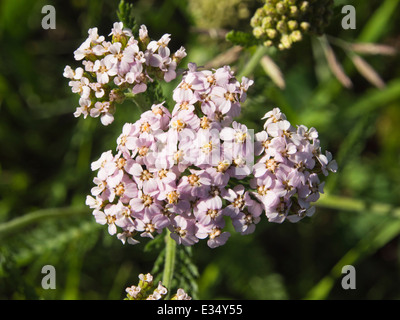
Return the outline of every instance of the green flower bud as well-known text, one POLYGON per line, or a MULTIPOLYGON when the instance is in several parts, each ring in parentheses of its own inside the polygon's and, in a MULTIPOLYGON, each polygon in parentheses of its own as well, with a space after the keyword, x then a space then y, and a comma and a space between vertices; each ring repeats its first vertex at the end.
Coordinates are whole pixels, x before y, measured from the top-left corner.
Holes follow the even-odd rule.
POLYGON ((286 34, 287 30, 287 24, 283 21, 279 21, 276 26, 276 29, 282 34, 286 34))
POLYGON ((293 42, 290 36, 286 34, 282 36, 281 41, 281 45, 282 45, 284 49, 288 49, 291 48, 293 42))
POLYGON ((286 12, 287 7, 286 6, 284 3, 280 2, 279 1, 276 5, 276 12, 281 15, 284 15, 286 12))
POLYGON ((290 9, 290 16, 295 18, 298 17, 299 13, 299 11, 297 7, 295 6, 291 6, 290 9))
POLYGON ((263 45, 267 47, 269 47, 273 46, 273 42, 270 40, 268 40, 264 42, 263 45))
POLYGON ((300 31, 298 30, 293 31, 290 35, 290 39, 293 41, 291 42, 298 42, 302 40, 302 35, 300 31))
POLYGON ((253 29, 253 35, 257 38, 261 38, 265 33, 263 28, 261 27, 257 27, 253 29))
POLYGON ((263 29, 267 29, 273 27, 273 22, 271 17, 265 17, 264 19, 263 17, 262 23, 262 27, 263 29))
POLYGON ((298 29, 298 22, 295 20, 290 20, 289 22, 288 20, 288 25, 289 29, 293 31, 294 30, 298 29))
POLYGON ((303 1, 300 6, 300 11, 304 13, 306 13, 309 8, 309 2, 307 1, 303 1))
POLYGON ((267 29, 266 32, 267 36, 271 39, 274 39, 278 34, 277 30, 273 29, 267 29))
POLYGON ((300 25, 300 27, 303 31, 307 31, 310 30, 310 23, 306 22, 302 22, 300 25))

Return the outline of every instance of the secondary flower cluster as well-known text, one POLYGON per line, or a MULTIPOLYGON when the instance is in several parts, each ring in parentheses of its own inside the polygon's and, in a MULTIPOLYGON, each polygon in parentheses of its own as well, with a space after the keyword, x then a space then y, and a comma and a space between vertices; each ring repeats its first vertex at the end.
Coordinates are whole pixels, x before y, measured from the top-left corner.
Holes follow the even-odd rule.
POLYGON ((124 92, 128 91, 135 94, 146 92, 148 82, 152 82, 155 78, 164 80, 168 82, 176 78, 176 66, 186 55, 185 49, 182 47, 172 55, 168 46, 170 39, 170 34, 165 34, 158 41, 150 40, 146 26, 142 25, 139 31, 139 36, 136 40, 130 29, 124 28, 122 22, 115 22, 110 34, 112 41, 107 41, 104 36, 99 36, 97 27, 88 30, 88 37, 74 53, 75 60, 82 61, 83 66, 73 69, 69 66, 65 67, 63 76, 71 80, 69 84, 72 92, 80 94, 79 106, 74 114, 76 118, 82 116, 100 117, 102 124, 107 125, 113 122, 116 105, 123 102, 125 98, 124 92))
POLYGON ((303 35, 307 33, 319 35, 323 34, 325 27, 328 25, 333 14, 333 0, 310 0, 306 1, 300 0, 265 0, 265 5, 257 10, 251 20, 251 25, 253 28, 253 33, 255 37, 263 41, 265 46, 275 46, 282 50, 291 48, 292 43, 302 41, 303 35))
MULTIPOLYGON (((153 277, 150 273, 146 274, 147 275, 141 274, 139 276, 139 282, 137 286, 133 285, 129 287, 125 290, 127 294, 125 300, 164 300, 168 292, 168 290, 160 280, 156 288, 153 277)), ((174 296, 172 296, 170 300, 191 300, 191 298, 183 289, 179 288, 174 296)))
POLYGON ((87 196, 87 203, 93 210, 97 223, 108 224, 109 234, 117 234, 117 226, 123 230, 116 235, 121 241, 133 244, 139 242, 133 237, 139 233, 141 237, 152 237, 167 228, 171 231, 171 237, 180 244, 192 245, 200 239, 208 238, 207 244, 213 248, 224 244, 230 233, 222 231, 225 226, 224 216, 230 217, 238 230, 243 233, 251 232, 250 224, 261 215, 261 205, 250 198, 247 191, 227 188, 232 179, 243 179, 251 174, 254 157, 252 134, 245 126, 232 121, 233 117, 239 115, 241 106, 246 97, 246 92, 252 82, 245 78, 239 83, 228 66, 214 71, 198 71, 195 65, 191 64, 189 70, 175 90, 173 96, 176 104, 171 114, 162 104, 154 105, 136 123, 126 123, 118 140, 117 154, 114 156, 111 151, 106 152, 92 164, 92 170, 98 170, 98 174, 94 181, 96 185, 92 190, 92 196, 87 196))
POLYGON ((263 131, 256 134, 255 153, 260 157, 253 169, 254 178, 250 182, 251 187, 257 190, 254 194, 262 204, 269 221, 276 222, 281 222, 287 218, 290 222, 297 222, 305 216, 312 216, 315 210, 311 203, 317 201, 323 190, 324 183, 319 178, 320 173, 327 176, 329 171, 336 172, 337 165, 330 152, 322 153, 317 131, 313 128, 309 129, 302 125, 295 128, 287 121, 285 115, 276 107, 264 116, 266 120, 263 131))

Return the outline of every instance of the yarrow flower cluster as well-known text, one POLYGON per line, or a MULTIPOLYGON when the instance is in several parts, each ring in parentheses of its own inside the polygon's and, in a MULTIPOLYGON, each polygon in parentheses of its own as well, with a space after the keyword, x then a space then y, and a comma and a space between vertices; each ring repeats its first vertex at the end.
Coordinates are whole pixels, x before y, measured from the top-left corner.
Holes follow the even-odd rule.
POLYGON ((257 191, 253 193, 262 204, 266 215, 271 222, 281 222, 287 219, 292 222, 297 222, 305 216, 310 216, 314 214, 316 208, 310 204, 317 201, 323 191, 324 182, 320 181, 319 174, 327 176, 329 172, 336 172, 337 168, 336 161, 332 159, 332 154, 327 151, 323 155, 318 138, 318 132, 313 128, 309 129, 302 125, 294 128, 279 109, 275 108, 264 116, 265 122, 263 131, 256 134, 255 153, 260 157, 253 169, 254 178, 250 182, 251 187, 257 191))
POLYGON ((152 238, 168 227, 175 242, 188 246, 195 244, 201 239, 206 239, 209 247, 214 248, 225 244, 231 234, 225 230, 227 220, 232 222, 235 230, 243 235, 253 233, 264 211, 269 221, 282 223, 286 218, 293 223, 314 212, 311 203, 317 200, 323 189, 319 174, 327 175, 329 171, 336 171, 336 164, 329 152, 322 154, 316 129, 300 126, 294 129, 279 109, 275 109, 265 115, 265 130, 255 135, 244 125, 232 120, 239 115, 252 81, 244 77, 240 83, 228 66, 214 70, 197 70, 196 64, 189 64, 189 68, 172 94, 175 104, 172 114, 162 103, 153 105, 150 110, 143 113, 137 122, 125 124, 119 137, 116 156, 110 151, 104 152, 98 160, 92 163, 92 170, 98 170, 93 189, 86 202, 92 209, 97 222, 108 226, 109 234, 116 235, 124 243, 135 244, 139 242, 135 235, 152 238), (249 181, 251 188, 246 188, 242 181, 249 181), (258 158, 254 166, 255 154, 258 158))
POLYGON ((249 216, 242 226, 242 214, 258 217, 261 213, 261 204, 250 198, 249 193, 239 189, 229 190, 228 185, 232 179, 242 179, 251 174, 254 157, 252 134, 245 126, 233 121, 240 113, 241 103, 246 99, 246 91, 253 82, 244 77, 241 83, 237 81, 229 67, 225 67, 212 71, 198 71, 195 64, 190 64, 190 68, 174 91, 173 98, 176 104, 171 114, 162 104, 153 105, 150 110, 142 114, 140 119, 134 123, 125 123, 122 133, 117 140, 117 153, 114 157, 111 151, 104 152, 99 159, 92 163, 92 170, 98 170, 98 174, 94 181, 96 185, 86 202, 92 209, 97 222, 108 225, 108 230, 111 235, 116 234, 119 226, 120 232, 116 236, 122 241, 134 244, 139 241, 133 237, 138 234, 142 237, 152 237, 167 228, 171 231, 171 237, 180 244, 193 245, 200 239, 208 239, 207 244, 212 248, 225 244, 230 234, 224 231, 225 223, 224 217, 230 217, 236 224, 242 233, 249 233, 248 226, 252 220, 249 216), (232 204, 224 206, 225 201, 232 204))
POLYGON ((333 0, 310 0, 306 1, 300 0, 265 0, 265 5, 257 10, 251 20, 251 25, 253 28, 253 33, 256 38, 262 40, 264 45, 268 47, 275 46, 281 50, 288 49, 296 42, 301 41, 304 34, 311 34, 322 35, 326 26, 328 25, 333 14, 333 0))
POLYGON ((122 22, 115 22, 110 34, 112 41, 107 41, 105 37, 98 35, 98 28, 89 29, 87 38, 74 53, 75 60, 82 61, 83 66, 73 69, 69 66, 65 67, 63 76, 71 80, 69 84, 72 92, 80 94, 79 106, 74 114, 76 118, 82 116, 100 117, 102 124, 107 125, 113 122, 116 105, 122 103, 125 98, 125 92, 136 94, 146 91, 148 83, 156 79, 161 79, 168 82, 176 78, 176 69, 178 64, 186 55, 185 49, 182 47, 172 55, 168 45, 170 41, 170 34, 165 34, 158 41, 150 39, 145 25, 140 26, 139 36, 136 40, 131 30, 124 27, 122 22))
MULTIPOLYGON (((160 280, 156 287, 153 276, 149 273, 147 274, 139 274, 139 282, 137 286, 133 285, 126 288, 125 292, 127 293, 125 300, 165 300, 168 290, 160 280)), ((179 288, 176 293, 172 296, 170 300, 191 300, 192 298, 181 288, 179 288)))
MULTIPOLYGON (((170 113, 164 102, 153 104, 135 123, 125 123, 117 140, 116 152, 106 151, 90 166, 98 175, 93 179, 94 185, 85 202, 92 210, 97 223, 108 226, 108 232, 124 243, 137 244, 139 237, 153 238, 167 229, 178 244, 190 246, 205 238, 209 247, 214 248, 225 244, 231 234, 226 230, 227 222, 231 222, 235 231, 243 235, 252 233, 264 214, 270 222, 281 223, 286 220, 296 222, 315 213, 312 203, 318 200, 325 184, 319 178, 337 170, 337 165, 329 152, 322 153, 317 131, 303 126, 293 127, 278 107, 264 115, 264 130, 256 134, 244 125, 234 120, 241 112, 241 106, 253 81, 244 77, 239 82, 228 65, 214 70, 202 70, 191 62, 172 94, 174 105, 170 113)), ((111 42, 97 34, 97 28, 90 29, 88 39, 74 52, 76 60, 82 60, 83 66, 74 70, 68 65, 64 71, 73 92, 80 94, 79 106, 74 116, 99 117, 105 126, 112 122, 116 104, 124 100, 126 91, 136 94, 146 91, 148 82, 161 78, 168 82, 175 78, 177 65, 186 54, 183 47, 172 55, 168 47, 171 35, 165 34, 159 41, 151 41, 143 24, 136 40, 131 30, 123 28, 123 23, 116 22, 110 34, 111 42)), ((281 3, 294 5, 297 1, 288 0, 281 3)), ((158 293, 165 292, 160 286, 158 293)))

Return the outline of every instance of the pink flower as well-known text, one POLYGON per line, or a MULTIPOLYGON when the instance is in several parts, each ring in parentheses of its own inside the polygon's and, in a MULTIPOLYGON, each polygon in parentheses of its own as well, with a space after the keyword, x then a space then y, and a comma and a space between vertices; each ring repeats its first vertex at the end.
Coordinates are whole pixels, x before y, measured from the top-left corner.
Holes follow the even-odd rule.
POLYGON ((170 223, 168 219, 169 218, 167 218, 161 214, 151 214, 148 210, 143 216, 143 218, 139 218, 135 219, 135 230, 141 232, 140 236, 143 237, 148 237, 153 239, 154 237, 153 233, 154 234, 155 232, 160 233, 162 232, 164 228, 168 227, 169 223, 170 223))
POLYGON ((252 200, 249 193, 245 189, 243 185, 236 185, 233 189, 229 189, 227 193, 223 198, 231 203, 223 209, 223 214, 231 217, 235 217, 247 207, 254 205, 254 200, 252 200))
POLYGON ((236 231, 243 235, 247 235, 253 233, 255 230, 256 225, 260 222, 261 218, 260 217, 262 213, 262 208, 260 204, 256 202, 254 202, 252 206, 248 207, 247 211, 245 212, 241 212, 236 216, 232 219, 232 223, 236 231))
POLYGON ((204 239, 208 237, 207 245, 211 248, 215 248, 224 245, 230 236, 230 232, 224 232, 220 227, 210 224, 210 225, 203 226, 205 225, 199 225, 199 229, 196 234, 196 236, 200 239, 204 239))
POLYGON ((104 208, 104 211, 94 210, 93 214, 96 220, 96 222, 103 225, 106 224, 108 225, 108 231, 110 235, 114 235, 117 231, 118 217, 121 211, 121 207, 117 205, 109 204, 104 208))
POLYGON ((130 200, 129 204, 133 213, 132 214, 135 218, 139 218, 139 219, 143 218, 145 214, 147 214, 151 216, 156 214, 160 212, 162 208, 160 201, 158 201, 155 194, 153 193, 146 194, 141 190, 139 190, 138 195, 138 197, 130 200))
POLYGON ((147 168, 145 169, 138 163, 134 162, 134 160, 128 160, 126 167, 126 172, 130 174, 133 178, 139 189, 143 189, 144 194, 145 193, 152 193, 156 191, 158 186, 157 182, 152 172, 150 172, 147 168))
POLYGON ((114 199, 114 197, 118 197, 121 202, 124 203, 129 203, 130 199, 131 199, 138 196, 138 191, 137 184, 133 182, 127 174, 122 174, 120 179, 109 179, 110 182, 108 184, 111 191, 111 193, 109 199, 112 202, 114 199))
POLYGON ((170 55, 170 51, 168 47, 168 43, 170 42, 170 34, 165 34, 157 41, 152 41, 148 44, 147 49, 154 53, 157 52, 162 56, 168 56, 170 55))
POLYGON ((209 199, 205 199, 200 201, 197 205, 197 209, 195 213, 196 218, 200 224, 206 226, 212 224, 221 228, 224 226, 223 216, 222 211, 222 202, 209 201, 209 199))
POLYGON ((111 150, 110 150, 106 152, 103 152, 100 158, 92 163, 91 166, 91 170, 94 171, 98 170, 98 175, 97 173, 98 178, 102 180, 106 180, 107 177, 112 175, 115 171, 117 168, 116 164, 114 161, 114 157, 112 154, 111 150))
POLYGON ((198 238, 196 236, 196 225, 194 219, 187 219, 179 215, 174 218, 172 222, 172 226, 168 227, 171 232, 171 238, 175 240, 179 244, 185 245, 186 246, 190 246, 198 242, 198 238))
POLYGON ((211 178, 207 172, 203 170, 196 170, 190 169, 190 175, 182 177, 178 185, 177 189, 180 193, 187 194, 194 197, 204 198, 208 195, 210 188, 211 178))

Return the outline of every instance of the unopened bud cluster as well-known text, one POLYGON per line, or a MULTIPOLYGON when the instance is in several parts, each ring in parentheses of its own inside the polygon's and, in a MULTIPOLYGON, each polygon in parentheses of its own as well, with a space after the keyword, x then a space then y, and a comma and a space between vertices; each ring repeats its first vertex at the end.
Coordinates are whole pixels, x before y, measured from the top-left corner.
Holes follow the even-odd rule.
MULTIPOLYGON (((163 300, 167 297, 168 290, 160 280, 157 285, 154 282, 154 277, 149 273, 145 275, 140 273, 139 277, 139 282, 137 286, 133 285, 125 289, 127 295, 125 300, 163 300)), ((179 288, 176 293, 172 296, 170 300, 191 300, 191 298, 183 289, 179 288)))
POLYGON ((105 37, 98 35, 98 28, 89 29, 87 38, 74 53, 75 60, 82 61, 83 66, 73 69, 69 66, 65 67, 63 76, 71 80, 69 84, 72 92, 80 94, 79 106, 74 114, 76 118, 82 116, 100 117, 102 124, 107 125, 113 122, 116 105, 122 103, 125 98, 125 92, 136 94, 141 93, 147 90, 147 83, 160 79, 168 82, 176 78, 176 65, 187 55, 183 47, 173 54, 168 47, 170 40, 170 34, 165 34, 158 41, 150 40, 146 26, 142 25, 139 31, 139 36, 136 40, 131 30, 124 27, 122 22, 115 22, 110 34, 112 41, 107 41, 105 37))
POLYGON ((292 44, 302 40, 305 34, 311 34, 320 35, 324 33, 324 29, 329 23, 333 13, 333 0, 310 0, 306 1, 298 0, 266 0, 264 6, 258 9, 251 20, 251 25, 253 28, 253 33, 256 38, 262 40, 264 45, 268 47, 274 46, 282 50, 291 48, 292 44))

